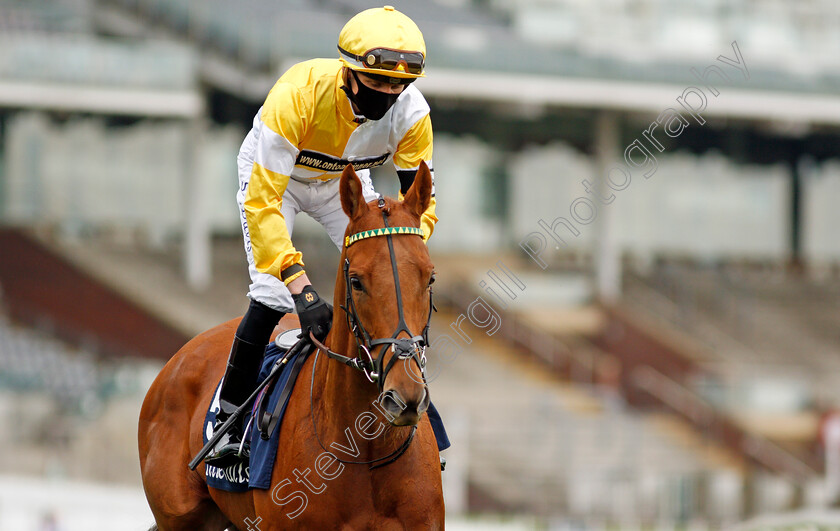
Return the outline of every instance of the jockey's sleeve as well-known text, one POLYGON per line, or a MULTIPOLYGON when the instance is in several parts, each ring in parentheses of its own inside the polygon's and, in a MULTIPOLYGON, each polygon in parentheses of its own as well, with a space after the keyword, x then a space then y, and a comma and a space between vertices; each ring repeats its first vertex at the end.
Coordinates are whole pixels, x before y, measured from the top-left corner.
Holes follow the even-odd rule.
POLYGON ((421 160, 425 161, 430 170, 432 178, 432 193, 429 206, 421 217, 421 228, 424 234, 424 241, 430 237, 438 220, 435 214, 436 199, 435 198, 434 173, 432 161, 433 147, 433 135, 430 117, 427 113, 423 118, 417 121, 406 133, 400 142, 394 155, 393 159, 400 182, 400 188, 399 199, 402 200, 412 184, 421 160))
MULTIPOLYGON (((255 266, 258 271, 283 279, 283 272, 294 266, 303 266, 302 255, 293 245, 281 209, 284 194, 298 154, 299 139, 304 135, 308 113, 298 88, 288 83, 278 82, 271 90, 262 108, 259 123, 259 136, 244 206, 247 224, 250 235, 255 266)), ((301 271, 301 267, 294 267, 293 271, 301 271)))

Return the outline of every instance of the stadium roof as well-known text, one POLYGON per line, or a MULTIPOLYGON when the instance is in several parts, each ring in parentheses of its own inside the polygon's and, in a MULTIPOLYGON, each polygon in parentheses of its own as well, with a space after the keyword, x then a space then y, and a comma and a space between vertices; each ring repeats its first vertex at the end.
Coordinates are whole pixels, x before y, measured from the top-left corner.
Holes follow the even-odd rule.
MULTIPOLYGON (((261 101, 280 72, 292 63, 309 57, 336 57, 335 38, 348 17, 371 5, 368 0, 327 0, 315 3, 298 0, 167 0, 106 0, 95 4, 95 25, 112 33, 146 38, 152 32, 190 41, 189 49, 168 44, 103 44, 103 40, 51 38, 39 53, 36 41, 7 36, 0 47, 0 104, 100 110, 130 109, 133 102, 146 102, 129 114, 194 115, 202 110, 193 88, 198 79, 254 102, 261 101), (54 91, 56 78, 63 93, 54 91)), ((728 81, 712 74, 711 78, 722 95, 709 99, 704 115, 788 122, 840 125, 840 69, 789 59, 777 61, 746 39, 739 48, 750 73, 747 80, 738 70, 718 60, 719 56, 736 58, 732 43, 717 39, 721 47, 704 44, 692 52, 644 53, 644 48, 628 41, 625 51, 612 45, 608 51, 593 51, 578 31, 568 39, 562 44, 542 45, 527 36, 503 15, 456 2, 388 0, 417 21, 425 34, 428 50, 428 77, 417 82, 427 96, 466 101, 516 103, 538 106, 572 107, 655 113, 676 105, 675 99, 688 87, 699 85, 695 74, 714 64, 731 74, 728 81)), ((609 16, 599 25, 617 24, 609 16)), ((684 40, 704 40, 691 33, 684 40)), ((613 39, 613 44, 624 42, 620 36, 613 39)))
POLYGON ((186 118, 198 116, 203 112, 203 100, 196 88, 197 78, 196 57, 187 46, 167 42, 122 43, 76 34, 11 33, 0 36, 0 106, 129 115, 186 118))
MULTIPOLYGON (((699 85, 692 68, 701 73, 713 63, 730 73, 730 81, 710 76, 722 96, 710 100, 705 114, 738 118, 832 124, 840 124, 840 73, 832 69, 801 66, 797 72, 766 54, 753 58, 754 48, 740 48, 750 73, 748 80, 736 69, 718 60, 718 56, 737 58, 730 41, 715 50, 681 56, 677 53, 648 55, 615 49, 612 54, 587 53, 581 45, 549 46, 527 41, 505 20, 478 9, 432 2, 390 1, 414 19, 424 31, 428 50, 428 77, 417 82, 427 96, 472 101, 492 101, 658 113, 676 105, 675 99, 688 87, 699 85)), ((135 15, 190 35, 201 55, 200 75, 212 83, 253 101, 261 101, 277 76, 292 63, 306 58, 336 56, 335 38, 348 17, 371 5, 367 0, 335 0, 314 4, 296 0, 243 0, 234 5, 224 0, 158 2, 151 0, 110 0, 111 16, 135 15)), ((102 19, 108 19, 108 11, 100 13, 102 19)))

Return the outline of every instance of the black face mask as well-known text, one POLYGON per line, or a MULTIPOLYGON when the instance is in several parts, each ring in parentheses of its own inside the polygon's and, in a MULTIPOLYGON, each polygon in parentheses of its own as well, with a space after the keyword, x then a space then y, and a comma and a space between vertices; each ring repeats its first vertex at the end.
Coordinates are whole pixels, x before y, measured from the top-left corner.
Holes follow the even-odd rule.
POLYGON ((341 87, 345 92, 352 103, 354 103, 364 117, 370 120, 378 120, 382 118, 397 100, 400 94, 393 94, 381 92, 370 88, 363 84, 358 77, 354 70, 350 70, 350 74, 354 77, 357 87, 357 93, 353 94, 351 89, 346 85, 341 87))

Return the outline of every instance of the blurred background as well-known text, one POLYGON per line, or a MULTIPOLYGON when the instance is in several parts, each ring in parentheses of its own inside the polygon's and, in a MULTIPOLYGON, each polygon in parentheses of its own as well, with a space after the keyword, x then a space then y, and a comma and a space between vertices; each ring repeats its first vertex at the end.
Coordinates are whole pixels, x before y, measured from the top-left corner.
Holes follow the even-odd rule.
MULTIPOLYGON (((450 529, 647 529, 792 528, 802 521, 837 528, 840 490, 840 211, 834 203, 840 195, 840 5, 831 0, 437 0, 391 2, 419 23, 428 45, 428 77, 415 83, 432 106, 439 224, 429 246, 438 272, 431 392, 454 441, 443 476, 450 529)), ((354 13, 377 4, 354 0, 0 0, 0 445, 0 530, 141 530, 153 523, 140 484, 136 440, 137 415, 146 390, 167 359, 193 335, 245 312, 248 278, 234 198, 237 150, 269 88, 290 64, 313 57, 336 57, 337 32, 354 13)), ((332 291, 338 254, 317 224, 300 219, 294 237, 319 292, 332 291)), ((398 181, 390 167, 374 175, 378 191, 395 195, 398 181)))

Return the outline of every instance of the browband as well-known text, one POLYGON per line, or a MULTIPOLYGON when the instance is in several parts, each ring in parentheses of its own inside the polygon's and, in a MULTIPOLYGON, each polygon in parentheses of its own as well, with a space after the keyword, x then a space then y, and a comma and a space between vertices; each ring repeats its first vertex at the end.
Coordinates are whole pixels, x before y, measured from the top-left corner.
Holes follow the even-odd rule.
POLYGON ((373 237, 390 235, 395 234, 414 234, 423 237, 423 232, 420 228, 410 227, 384 227, 360 232, 352 235, 345 238, 345 248, 361 240, 373 237))

